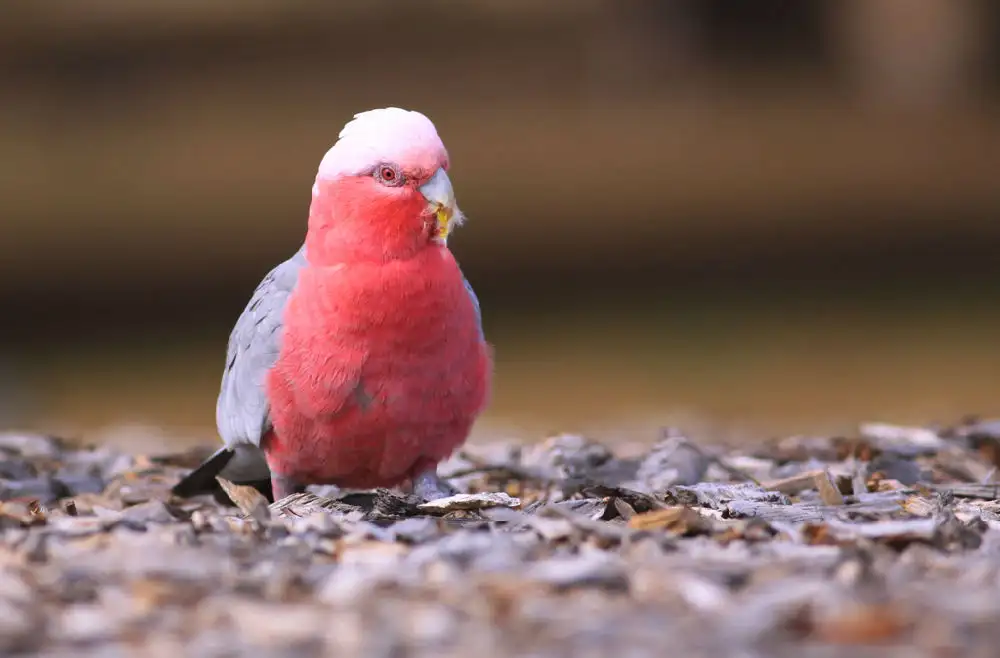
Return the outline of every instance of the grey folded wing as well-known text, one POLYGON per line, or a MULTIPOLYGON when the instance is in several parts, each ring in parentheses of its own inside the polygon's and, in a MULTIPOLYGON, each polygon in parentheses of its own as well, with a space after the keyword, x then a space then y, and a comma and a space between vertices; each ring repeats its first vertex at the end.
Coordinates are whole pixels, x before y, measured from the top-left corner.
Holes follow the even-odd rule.
POLYGON ((478 298, 468 280, 463 276, 463 283, 470 297, 475 309, 476 316, 480 337, 481 339, 485 339, 482 323, 481 310, 478 298))
POLYGON ((259 446, 261 439, 271 427, 265 381, 267 373, 276 361, 280 349, 284 310, 290 295, 297 283, 300 270, 306 263, 304 245, 296 254, 270 271, 258 285, 246 307, 233 328, 229 339, 226 362, 216 409, 217 428, 223 441, 231 449, 243 446, 259 446))

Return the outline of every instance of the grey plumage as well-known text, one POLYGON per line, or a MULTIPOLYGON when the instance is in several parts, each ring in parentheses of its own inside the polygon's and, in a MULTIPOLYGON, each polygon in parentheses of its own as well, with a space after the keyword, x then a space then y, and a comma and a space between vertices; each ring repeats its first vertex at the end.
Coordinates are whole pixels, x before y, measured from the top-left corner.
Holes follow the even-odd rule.
POLYGON ((473 303, 475 310, 477 323, 481 340, 485 340, 484 331, 482 325, 481 310, 478 298, 468 280, 463 276, 463 283, 473 303))
POLYGON ((269 409, 264 384, 266 374, 276 361, 279 353, 284 310, 288 299, 297 284, 299 272, 306 263, 305 248, 301 247, 294 255, 271 270, 258 285, 231 332, 216 410, 217 427, 223 441, 230 448, 240 444, 259 446, 261 438, 269 428, 269 409))

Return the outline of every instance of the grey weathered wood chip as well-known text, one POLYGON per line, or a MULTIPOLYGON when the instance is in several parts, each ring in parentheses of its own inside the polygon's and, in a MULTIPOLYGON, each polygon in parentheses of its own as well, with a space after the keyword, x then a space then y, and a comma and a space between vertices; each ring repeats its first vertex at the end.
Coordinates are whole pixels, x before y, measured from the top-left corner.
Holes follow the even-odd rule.
POLYGON ((518 508, 522 501, 503 492, 488 492, 473 494, 456 494, 451 496, 430 501, 417 505, 418 509, 425 512, 445 513, 455 511, 467 511, 498 507, 518 508))

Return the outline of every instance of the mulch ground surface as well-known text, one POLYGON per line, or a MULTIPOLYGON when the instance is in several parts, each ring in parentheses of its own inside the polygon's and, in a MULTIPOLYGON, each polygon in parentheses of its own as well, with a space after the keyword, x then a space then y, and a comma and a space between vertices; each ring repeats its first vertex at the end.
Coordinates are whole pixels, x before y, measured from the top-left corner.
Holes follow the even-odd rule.
POLYGON ((969 421, 950 427, 923 428, 868 424, 846 437, 793 437, 758 445, 714 446, 672 429, 643 451, 625 455, 583 437, 565 434, 534 443, 472 445, 440 467, 461 494, 430 503, 394 490, 352 491, 320 486, 271 504, 253 488, 221 483, 235 505, 223 505, 210 496, 180 501, 170 495, 170 487, 208 452, 137 456, 37 435, 0 433, 0 655, 192 657, 273 656, 475 657, 814 656, 996 656, 1000 637, 1000 422, 969 421))

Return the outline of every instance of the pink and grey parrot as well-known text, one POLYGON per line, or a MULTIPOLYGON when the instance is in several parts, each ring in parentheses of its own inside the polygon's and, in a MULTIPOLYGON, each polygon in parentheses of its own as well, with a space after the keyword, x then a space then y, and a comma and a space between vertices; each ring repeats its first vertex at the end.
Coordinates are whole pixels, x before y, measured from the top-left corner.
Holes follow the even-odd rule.
POLYGON ((449 156, 432 122, 422 113, 387 107, 356 114, 321 161, 313 188, 305 242, 296 254, 270 271, 258 286, 231 333, 217 406, 217 427, 225 446, 173 487, 176 495, 185 497, 213 490, 217 475, 242 485, 270 481, 274 501, 314 484, 332 484, 353 489, 407 485, 426 500, 450 494, 451 488, 437 477, 436 466, 462 444, 489 399, 493 356, 484 338, 478 300, 447 246, 448 232, 463 220, 448 176, 449 156))

